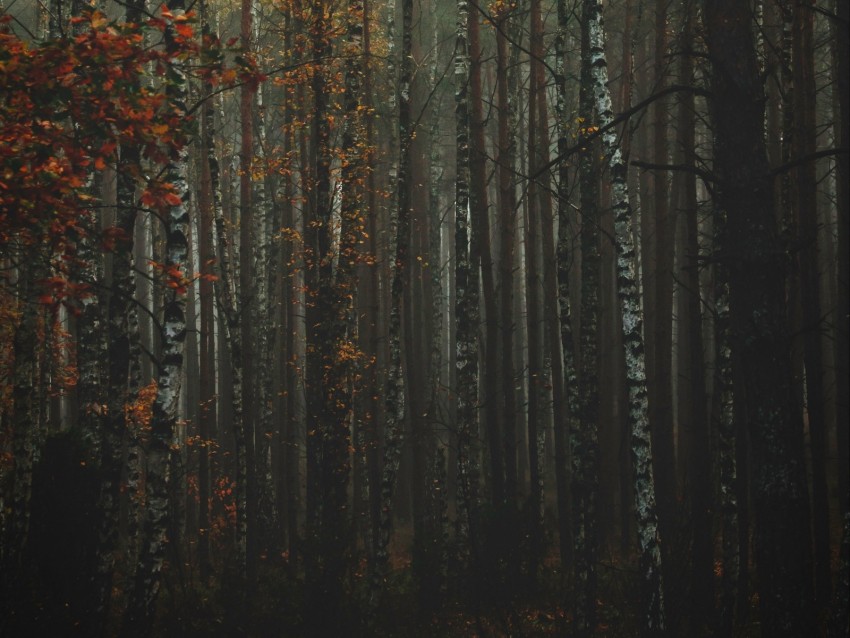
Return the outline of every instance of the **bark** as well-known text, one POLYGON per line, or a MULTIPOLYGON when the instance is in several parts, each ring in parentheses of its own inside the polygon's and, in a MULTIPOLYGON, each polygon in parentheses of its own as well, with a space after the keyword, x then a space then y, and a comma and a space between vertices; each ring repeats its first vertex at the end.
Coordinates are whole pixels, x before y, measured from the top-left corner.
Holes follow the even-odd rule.
POLYGON ((456 34, 455 67, 456 174, 455 179, 455 290, 457 397, 458 451, 458 536, 464 561, 470 560, 472 553, 477 478, 473 472, 473 440, 478 430, 478 349, 476 312, 478 292, 476 272, 478 266, 470 260, 470 235, 469 194, 470 160, 469 140, 470 124, 468 95, 470 72, 470 52, 467 38, 469 26, 477 18, 470 16, 467 0, 459 0, 456 34))
MULTIPOLYGON (((377 182, 373 171, 368 171, 366 179, 366 207, 371 213, 368 217, 365 250, 373 259, 361 263, 360 288, 358 298, 360 323, 358 329, 360 347, 364 354, 365 361, 360 399, 360 408, 356 409, 357 419, 357 428, 355 445, 357 452, 355 471, 360 470, 359 482, 355 480, 355 488, 362 502, 362 524, 364 541, 370 566, 375 563, 376 534, 380 521, 380 495, 379 448, 378 425, 382 408, 379 399, 381 393, 378 360, 380 349, 381 321, 380 278, 378 234, 377 182)), ((372 90, 372 66, 367 62, 363 67, 363 101, 367 108, 365 123, 364 141, 368 149, 367 162, 375 158, 375 133, 372 90)), ((371 4, 364 0, 363 7, 363 55, 368 62, 371 53, 371 4)))
POLYGON ((378 535, 376 579, 373 583, 372 600, 373 607, 377 602, 377 590, 385 580, 388 560, 388 549, 393 527, 393 498, 400 457, 405 413, 405 381, 401 355, 402 311, 405 275, 409 265, 408 248, 410 229, 411 189, 411 160, 412 126, 410 101, 413 76, 412 43, 412 25, 413 9, 412 0, 402 0, 402 46, 400 54, 399 85, 397 101, 399 122, 399 168, 396 188, 397 204, 395 226, 395 251, 390 291, 391 295, 389 326, 389 375, 387 387, 385 439, 384 444, 383 471, 381 479, 381 517, 378 535))
MULTIPOLYGON (((596 610, 597 586, 596 563, 598 537, 597 530, 597 504, 599 493, 599 408, 598 359, 600 265, 599 230, 599 176, 595 164, 594 143, 587 143, 579 158, 579 170, 581 193, 581 292, 578 370, 579 421, 572 434, 571 444, 573 464, 572 489, 574 505, 574 522, 576 609, 576 628, 579 635, 589 636, 596 625, 596 610)), ((584 0, 582 14, 582 44, 581 79, 579 112, 585 117, 585 131, 591 128, 595 103, 594 91, 596 79, 592 74, 592 66, 595 62, 591 39, 591 24, 597 9, 596 0, 584 0)))
MULTIPOLYGON (((198 239, 201 279, 199 283, 200 319, 200 392, 198 490, 199 503, 198 524, 198 562, 201 581, 206 584, 210 575, 210 450, 217 416, 215 384, 216 372, 215 364, 216 356, 215 344, 214 293, 213 281, 203 275, 210 274, 215 257, 213 238, 213 226, 215 213, 213 205, 213 190, 210 155, 215 162, 215 147, 214 140, 215 126, 214 100, 210 97, 211 87, 205 85, 204 90, 208 98, 201 113, 200 144, 199 235, 198 239)), ((201 8, 202 32, 210 35, 206 3, 201 8)))
MULTIPOLYGON (((253 207, 255 212, 253 228, 256 246, 254 259, 256 320, 252 345, 256 353, 254 381, 256 398, 253 430, 255 467, 254 485, 255 489, 254 570, 259 564, 260 554, 269 552, 277 542, 273 532, 278 514, 273 476, 273 444, 276 439, 273 424, 275 397, 273 386, 273 361, 275 308, 272 303, 271 293, 275 286, 275 248, 272 235, 280 226, 278 201, 275 196, 275 172, 272 167, 275 159, 266 154, 270 144, 267 135, 267 106, 264 101, 264 85, 254 90, 253 122, 254 162, 259 165, 259 178, 255 179, 253 207)), ((258 0, 251 0, 252 54, 263 51, 262 33, 268 28, 262 22, 262 8, 258 0)))
MULTIPOLYGON (((339 241, 335 246, 332 217, 331 164, 333 154, 329 92, 329 70, 324 63, 319 63, 312 76, 313 99, 314 185, 315 196, 311 228, 306 234, 310 252, 307 315, 308 485, 312 485, 314 502, 309 505, 309 532, 314 534, 315 547, 307 576, 307 606, 317 636, 338 631, 343 621, 340 614, 349 546, 348 505, 347 489, 350 470, 349 450, 350 438, 349 423, 351 404, 348 373, 354 346, 347 335, 356 282, 353 278, 358 238, 359 205, 346 195, 339 241)), ((311 7, 311 52, 316 60, 324 60, 330 52, 329 30, 330 22, 329 8, 323 0, 316 0, 311 7)), ((345 100, 357 99, 350 92, 345 100)))
MULTIPOLYGON (((653 454, 653 471, 655 476, 660 535, 668 541, 662 548, 666 568, 665 579, 668 597, 674 585, 670 550, 675 534, 676 475, 673 430, 672 375, 672 326, 673 242, 672 221, 669 214, 669 198, 668 173, 657 169, 652 176, 652 201, 654 205, 654 293, 651 306, 646 306, 646 314, 653 313, 649 326, 653 336, 646 341, 654 348, 652 372, 648 381, 650 418, 653 454)), ((654 91, 663 91, 666 85, 667 23, 667 0, 655 0, 654 91)), ((667 164, 667 102, 663 98, 653 103, 653 123, 652 156, 657 165, 667 164)))
MULTIPOLYGON (((107 313, 108 372, 107 379, 107 406, 100 462, 102 475, 98 506, 100 518, 99 527, 98 560, 96 568, 96 609, 92 621, 92 632, 102 633, 108 615, 112 592, 113 571, 115 567, 114 554, 117 547, 120 516, 120 485, 123 466, 123 439, 126 426, 126 405, 134 399, 130 391, 131 350, 129 317, 135 293, 133 246, 136 215, 136 178, 139 173, 141 153, 137 145, 127 144, 121 147, 117 181, 116 237, 112 263, 112 283, 107 313)), ((135 2, 128 5, 125 16, 127 22, 139 22, 145 3, 135 2)))
MULTIPOLYGON (((829 514, 826 478, 826 404, 824 388, 824 369, 821 348, 821 306, 818 239, 816 162, 810 161, 796 169, 795 189, 796 193, 796 224, 800 248, 798 257, 801 291, 800 295, 806 392, 805 405, 811 441, 812 501, 815 573, 815 595, 819 606, 827 605, 831 595, 829 514)), ((811 155, 817 150, 815 113, 816 91, 814 72, 814 4, 810 1, 795 4, 793 25, 794 87, 794 132, 792 139, 796 158, 811 155)))
MULTIPOLYGON (((444 432, 444 403, 442 399, 444 383, 441 377, 443 366, 443 301, 442 266, 444 262, 442 254, 442 212, 440 195, 443 174, 441 146, 439 142, 441 115, 440 106, 435 106, 431 113, 429 169, 430 176, 428 222, 428 264, 430 296, 430 318, 430 332, 428 351, 428 387, 430 394, 427 407, 428 427, 433 438, 444 432)), ((433 439, 434 448, 425 486, 428 543, 431 549, 425 557, 434 563, 428 572, 435 576, 435 588, 440 596, 445 595, 448 572, 448 503, 446 499, 446 481, 445 450, 438 439, 433 439)), ((433 28, 433 58, 430 71, 430 91, 437 91, 440 83, 439 55, 440 29, 436 21, 433 28)))
MULTIPOLYGON (((716 407, 713 411, 713 425, 719 450, 719 501, 722 529, 722 547, 721 552, 723 568, 718 627, 720 635, 732 635, 740 586, 741 562, 739 535, 739 514, 736 446, 741 444, 736 438, 736 431, 734 418, 732 361, 729 328, 729 292, 728 271, 721 262, 715 265, 715 313, 714 317, 715 337, 715 365, 714 388, 716 407)), ((715 210, 715 228, 719 230, 726 226, 725 211, 715 210)), ((718 243, 723 239, 718 237, 718 243)))
POLYGON ((13 342, 14 364, 11 413, 13 468, 12 474, 11 513, 3 515, 5 537, 2 544, 2 555, 4 567, 3 582, 4 591, 12 591, 24 565, 24 560, 30 529, 30 524, 33 471, 39 460, 42 434, 37 391, 38 359, 39 346, 37 333, 38 315, 37 291, 35 285, 39 268, 23 268, 19 274, 16 292, 19 300, 20 322, 14 331, 13 342))
MULTIPOLYGON (((504 400, 508 401, 514 396, 516 383, 513 359, 514 343, 514 319, 513 314, 515 251, 515 233, 517 204, 514 177, 514 164, 516 148, 513 107, 509 99, 512 87, 511 77, 514 72, 509 73, 508 42, 506 31, 512 21, 512 9, 505 7, 502 13, 495 16, 498 27, 496 37, 497 57, 496 80, 498 131, 497 151, 500 237, 499 279, 501 290, 501 310, 500 319, 502 334, 501 350, 504 400)), ((492 497, 495 504, 506 503, 511 496, 508 484, 516 485, 516 474, 515 443, 513 450, 514 458, 509 459, 504 456, 503 441, 516 441, 517 420, 507 403, 503 430, 500 437, 491 436, 489 440, 492 497)))
MULTIPOLYGON (((222 318, 220 329, 229 364, 230 412, 230 421, 234 435, 235 456, 236 512, 235 556, 237 573, 244 582, 247 578, 247 471, 245 432, 243 421, 243 400, 242 335, 239 327, 240 319, 236 303, 236 285, 230 256, 232 241, 218 189, 219 175, 218 162, 211 147, 207 160, 210 168, 218 261, 218 277, 215 288, 219 311, 222 318)), ((222 413, 222 421, 226 422, 226 415, 222 413)))
POLYGON ((763 128, 763 92, 758 73, 749 9, 729 0, 707 0, 704 5, 708 50, 712 65, 713 117, 715 128, 715 172, 718 178, 717 204, 728 216, 720 253, 729 271, 731 311, 731 343, 740 358, 749 433, 752 444, 753 502, 756 518, 755 544, 762 632, 772 636, 802 635, 812 626, 809 515, 802 452, 802 431, 795 412, 787 338, 785 289, 783 271, 784 248, 776 229, 771 178, 767 161, 763 128))
MULTIPOLYGON (((174 437, 180 393, 186 326, 185 317, 186 287, 178 286, 166 294, 161 335, 162 354, 157 379, 157 395, 153 405, 149 445, 147 451, 146 508, 141 549, 135 576, 135 586, 125 617, 124 629, 128 635, 150 635, 154 623, 156 602, 162 579, 162 570, 168 545, 170 468, 169 461, 174 437)), ((188 148, 184 147, 172 156, 166 168, 166 176, 181 199, 181 204, 169 208, 163 220, 166 238, 166 268, 176 270, 186 276, 188 259, 189 191, 187 180, 188 148)), ((168 98, 179 109, 185 109, 186 79, 182 68, 175 64, 172 68, 172 80, 167 89, 168 98)), ((184 14, 183 0, 174 0, 168 7, 176 17, 184 14)), ((166 50, 175 51, 173 26, 166 28, 166 50)))
POLYGON ((642 322, 636 275, 636 261, 631 223, 631 210, 626 182, 627 169, 618 146, 616 132, 610 128, 613 117, 605 55, 601 1, 588 2, 588 22, 593 88, 599 127, 607 130, 602 136, 603 150, 608 162, 612 183, 612 205, 615 217, 615 236, 617 247, 617 268, 618 292, 623 318, 623 333, 629 394, 629 421, 631 425, 632 456, 635 487, 635 502, 640 553, 640 570, 644 602, 641 625, 643 635, 661 635, 665 630, 665 623, 660 545, 655 499, 655 489, 652 468, 652 448, 649 431, 642 322))
MULTIPOLYGON (((359 272, 354 261, 356 246, 364 231, 362 214, 364 173, 363 166, 370 156, 369 138, 363 139, 364 123, 359 114, 364 104, 364 95, 360 89, 366 74, 359 57, 364 51, 364 32, 366 28, 366 2, 353 0, 348 5, 346 36, 347 55, 351 56, 345 67, 344 108, 345 118, 342 145, 345 154, 342 167, 341 241, 337 282, 341 302, 348 293, 355 295, 351 309, 359 308, 359 314, 368 313, 373 309, 364 310, 359 299, 359 272)), ((355 388, 353 432, 354 458, 353 478, 355 510, 358 518, 352 523, 364 526, 365 546, 370 548, 368 522, 365 509, 369 501, 366 450, 366 431, 373 428, 374 411, 370 409, 368 416, 363 414, 367 399, 362 398, 376 392, 372 378, 364 384, 357 383, 355 388)), ((346 319, 349 344, 357 338, 361 350, 369 357, 370 326, 360 330, 354 314, 346 319)), ((368 373, 362 369, 375 365, 366 358, 365 363, 355 366, 353 362, 344 373, 352 379, 368 373)), ((376 319, 363 316, 361 323, 369 326, 376 319)), ((367 231, 365 238, 372 238, 372 233, 367 231)))
POLYGON ((834 23, 836 45, 833 54, 837 94, 835 120, 838 129, 836 136, 845 152, 837 156, 837 214, 838 262, 836 282, 837 295, 835 315, 836 329, 835 353, 836 371, 836 412, 838 467, 838 493, 845 515, 850 504, 848 480, 850 476, 850 378, 850 364, 847 354, 850 349, 850 155, 847 151, 850 146, 850 29, 846 28, 850 21, 850 3, 839 0, 836 3, 839 20, 834 23))
MULTIPOLYGON (((544 410, 535 433, 529 426, 530 486, 531 536, 532 552, 530 569, 533 583, 536 579, 538 563, 543 557, 545 446, 548 417, 548 398, 547 386, 552 388, 552 415, 556 420, 561 418, 564 410, 564 397, 563 362, 561 356, 548 357, 549 367, 545 362, 540 393, 544 410), (551 373, 545 374, 548 366, 551 373)), ((535 197, 539 213, 538 229, 542 251, 542 313, 539 326, 543 329, 542 343, 546 352, 559 352, 560 337, 558 323, 556 269, 554 249, 554 222, 550 174, 547 169, 529 187, 529 197, 535 197)), ((549 164, 549 117, 545 87, 546 82, 544 66, 544 32, 542 12, 539 0, 531 3, 531 92, 536 110, 536 121, 529 133, 534 139, 533 154, 529 155, 529 173, 536 174, 539 168, 549 164)))
POLYGON ((848 611, 850 607, 850 514, 846 505, 840 550, 838 575, 832 605, 828 634, 829 638, 840 638, 847 635, 850 630, 850 615, 848 611))
MULTIPOLYGON (((255 340, 254 323, 258 313, 254 231, 255 205, 253 187, 254 133, 253 109, 254 90, 249 83, 243 83, 240 90, 239 213, 239 285, 238 290, 241 342, 242 392, 245 397, 255 397, 255 340)), ((257 463, 255 441, 255 433, 257 412, 254 400, 243 406, 242 425, 244 433, 237 434, 237 448, 244 446, 237 454, 244 454, 246 471, 244 488, 236 487, 245 491, 246 543, 246 555, 245 574, 249 588, 255 583, 258 557, 257 520, 257 463)), ((240 43, 244 55, 251 55, 252 40, 253 0, 241 0, 240 43)))
MULTIPOLYGON (((469 175, 470 179, 469 200, 472 235, 471 250, 472 266, 470 286, 475 286, 477 295, 477 256, 481 260, 481 288, 486 316, 484 349, 485 429, 498 440, 504 427, 502 422, 514 422, 515 405, 513 394, 507 397, 500 391, 504 358, 501 348, 501 334, 499 328, 499 295, 494 267, 487 178, 486 169, 487 150, 485 140, 485 121, 483 109, 481 69, 483 63, 478 10, 473 8, 472 15, 468 21, 468 29, 470 64, 469 77, 469 132, 469 175)), ((479 499, 479 458, 480 452, 478 423, 471 432, 470 463, 470 492, 474 508, 479 499)), ((474 296, 470 302, 478 305, 474 296)), ((472 354, 479 352, 477 344, 472 354)))
MULTIPOLYGON (((570 427, 578 417, 578 387, 573 350, 572 320, 570 313, 570 268, 572 256, 570 252, 569 191, 569 166, 563 158, 558 164, 557 202, 558 228, 556 253, 557 263, 558 305, 562 364, 565 386, 565 415, 555 422, 555 468, 557 491, 559 542, 562 570, 572 563, 573 550, 570 509, 570 450, 569 439, 570 427)), ((556 63, 556 112, 558 128, 557 150, 560 157, 564 157, 568 147, 569 123, 567 111, 566 55, 568 16, 566 0, 559 0, 557 4, 558 28, 555 45, 556 63)))
MULTIPOLYGON (((714 602, 713 571, 711 472, 711 439, 708 421, 708 407, 706 391, 700 280, 698 209, 695 174, 682 171, 674 176, 674 188, 678 196, 674 201, 680 221, 685 227, 681 279, 683 295, 680 326, 684 366, 679 372, 680 394, 687 398, 679 414, 679 440, 685 443, 682 456, 686 458, 685 489, 689 502, 692 566, 691 588, 692 598, 691 627, 694 632, 711 620, 714 602)), ((693 94, 685 93, 679 97, 677 124, 677 162, 692 169, 696 167, 695 138, 695 104, 693 94)), ((679 81, 687 86, 694 81, 692 49, 693 45, 694 10, 689 2, 685 8, 684 23, 679 47, 681 51, 679 81)))

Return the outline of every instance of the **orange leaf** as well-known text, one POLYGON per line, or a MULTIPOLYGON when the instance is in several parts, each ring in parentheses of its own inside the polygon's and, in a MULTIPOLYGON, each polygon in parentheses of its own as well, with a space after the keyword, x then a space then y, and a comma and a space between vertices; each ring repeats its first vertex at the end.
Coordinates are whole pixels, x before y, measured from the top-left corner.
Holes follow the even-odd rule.
POLYGON ((193 28, 188 24, 181 22, 175 23, 175 28, 179 35, 186 38, 190 38, 194 36, 193 28))
POLYGON ((164 197, 165 202, 171 206, 179 206, 182 202, 181 198, 177 194, 173 193, 167 193, 164 197))

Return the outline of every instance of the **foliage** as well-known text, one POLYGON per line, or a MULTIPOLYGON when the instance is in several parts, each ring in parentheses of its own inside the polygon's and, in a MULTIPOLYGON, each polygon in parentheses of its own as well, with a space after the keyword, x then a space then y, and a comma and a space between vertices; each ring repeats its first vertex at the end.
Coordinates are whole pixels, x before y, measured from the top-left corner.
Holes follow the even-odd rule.
MULTIPOLYGON (((54 259, 57 274, 43 281, 42 303, 56 303, 93 294, 89 286, 73 283, 67 275, 80 264, 77 246, 82 237, 95 232, 94 215, 100 203, 91 193, 91 175, 117 165, 121 145, 132 144, 143 149, 140 166, 124 166, 141 189, 140 207, 157 216, 180 202, 174 185, 167 181, 161 169, 187 145, 194 125, 191 115, 185 118, 186 108, 165 99, 176 65, 187 67, 192 59, 192 73, 212 84, 225 87, 241 82, 255 84, 264 79, 249 56, 241 57, 236 67, 224 67, 224 49, 215 37, 205 36, 200 44, 195 36, 192 13, 175 17, 165 8, 144 23, 109 22, 103 13, 86 7, 80 16, 72 19, 76 35, 33 44, 12 33, 9 15, 0 15, 0 89, 5 97, 0 104, 0 244, 17 246, 22 252, 37 249, 54 259), (152 42, 161 38, 169 25, 174 25, 175 47, 151 46, 152 42)), ((188 283, 183 272, 163 272, 168 287, 183 288, 188 283)), ((101 247, 109 250, 122 231, 110 227, 100 234, 101 247)))

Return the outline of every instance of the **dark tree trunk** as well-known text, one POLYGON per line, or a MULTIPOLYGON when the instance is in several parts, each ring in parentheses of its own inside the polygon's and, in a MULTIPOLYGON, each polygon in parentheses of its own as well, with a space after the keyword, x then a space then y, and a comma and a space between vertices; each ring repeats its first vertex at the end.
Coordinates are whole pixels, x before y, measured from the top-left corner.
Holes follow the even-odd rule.
MULTIPOLYGON (((598 420, 599 416, 598 348, 600 267, 599 234, 599 175, 597 170, 593 143, 588 143, 579 160, 581 195, 581 292, 578 378, 579 386, 579 421, 572 436, 575 561, 576 599, 576 628, 579 635, 590 636, 596 625, 597 577, 596 573, 597 535, 597 505, 599 486, 598 420)), ((591 67, 594 63, 590 31, 592 16, 597 10, 596 0, 586 0, 583 4, 581 81, 579 110, 585 118, 585 130, 592 130, 594 107, 594 80, 591 67)))
MULTIPOLYGON (((795 171, 796 223, 800 249, 798 257, 799 268, 801 313, 806 392, 805 404, 811 443, 812 500, 815 580, 815 595, 819 608, 829 603, 831 589, 830 558, 829 509, 826 479, 826 407, 823 379, 823 358, 821 348, 821 315, 820 278, 818 254, 817 185, 816 162, 810 159, 795 171)), ((809 0, 795 4, 793 25, 794 91, 794 132, 792 136, 793 152, 797 159, 811 155, 817 150, 815 109, 816 103, 816 90, 814 72, 814 3, 809 0)))
POLYGON ((708 0, 704 4, 708 49, 712 64, 713 114, 715 129, 715 170, 718 180, 717 205, 728 214, 720 251, 729 273, 731 305, 731 343, 740 360, 746 395, 746 413, 752 449, 753 477, 753 501, 756 518, 756 566, 758 573, 761 622, 765 636, 802 636, 812 627, 809 511, 802 453, 802 429, 795 412, 789 356, 784 277, 784 247, 776 229, 773 201, 773 186, 767 161, 763 128, 763 96, 752 33, 751 14, 746 6, 727 0, 708 0))

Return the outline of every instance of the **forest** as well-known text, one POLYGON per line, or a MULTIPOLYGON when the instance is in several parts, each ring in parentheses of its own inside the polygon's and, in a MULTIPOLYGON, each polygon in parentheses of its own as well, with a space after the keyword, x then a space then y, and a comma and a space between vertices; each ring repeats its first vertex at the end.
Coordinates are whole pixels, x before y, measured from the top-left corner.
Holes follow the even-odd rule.
POLYGON ((850 2, 843 0, 275 0, 0 0, 0 636, 306 636, 845 637, 850 635, 850 379, 850 228, 850 2))

